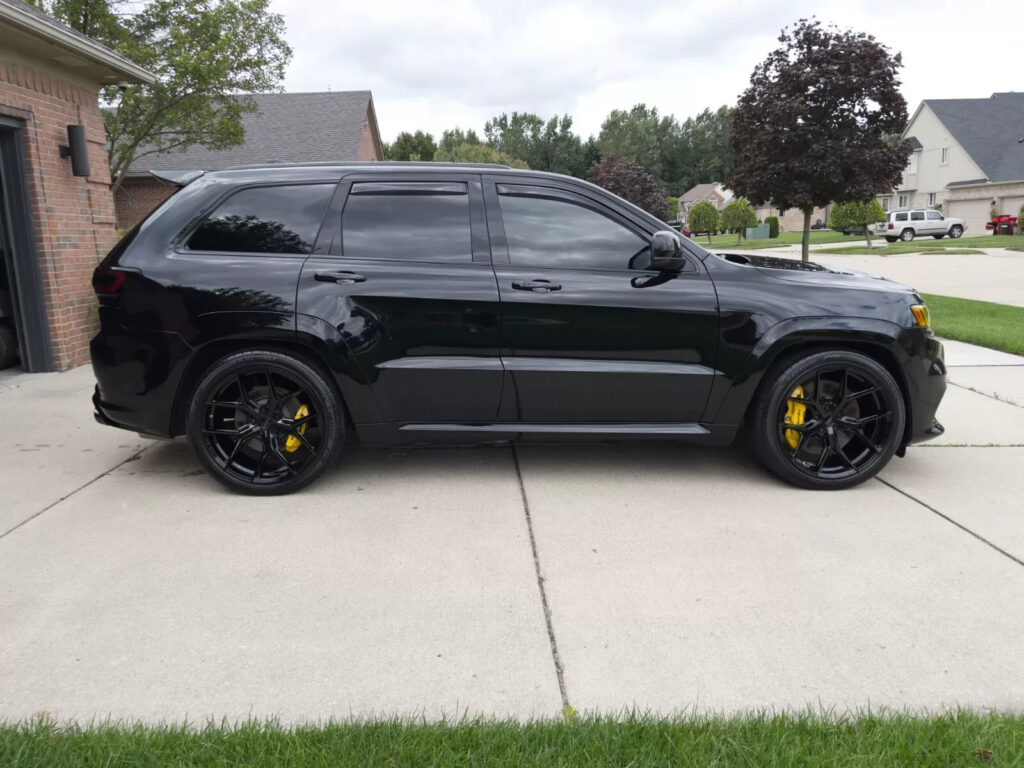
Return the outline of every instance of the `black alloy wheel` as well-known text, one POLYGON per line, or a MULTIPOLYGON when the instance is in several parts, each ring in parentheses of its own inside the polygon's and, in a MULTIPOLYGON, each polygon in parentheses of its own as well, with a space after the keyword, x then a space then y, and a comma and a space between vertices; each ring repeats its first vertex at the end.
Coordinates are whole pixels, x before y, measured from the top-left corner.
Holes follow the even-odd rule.
POLYGON ((902 439, 906 415, 904 401, 898 385, 889 372, 876 361, 859 353, 835 350, 789 360, 769 375, 755 408, 754 419, 754 445, 759 459, 776 474, 800 486, 816 489, 841 489, 860 483, 877 473, 891 459, 902 439))
POLYGON ((211 367, 196 389, 190 406, 187 425, 189 441, 205 469, 219 481, 233 490, 259 495, 283 494, 297 490, 311 482, 323 472, 340 449, 344 433, 343 411, 334 390, 317 368, 282 352, 254 351, 230 355, 211 367))

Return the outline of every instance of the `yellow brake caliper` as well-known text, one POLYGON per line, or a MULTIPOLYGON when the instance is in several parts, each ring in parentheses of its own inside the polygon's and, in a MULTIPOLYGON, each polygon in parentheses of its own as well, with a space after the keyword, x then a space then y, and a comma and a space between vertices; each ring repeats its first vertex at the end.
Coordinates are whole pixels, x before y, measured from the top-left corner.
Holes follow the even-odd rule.
MULTIPOLYGON (((800 425, 804 423, 806 409, 806 405, 792 400, 788 400, 787 407, 787 411, 784 418, 784 424, 800 425)), ((799 443, 799 432, 788 428, 784 433, 785 439, 791 448, 796 449, 799 443)), ((790 395, 791 398, 804 398, 804 391, 802 386, 797 386, 790 395)))
MULTIPOLYGON (((295 452, 301 445, 299 438, 293 435, 288 435, 284 448, 286 452, 295 452)), ((305 404, 301 404, 292 418, 298 420, 309 415, 309 409, 305 404)), ((308 424, 303 424, 297 428, 298 434, 305 435, 308 424)))

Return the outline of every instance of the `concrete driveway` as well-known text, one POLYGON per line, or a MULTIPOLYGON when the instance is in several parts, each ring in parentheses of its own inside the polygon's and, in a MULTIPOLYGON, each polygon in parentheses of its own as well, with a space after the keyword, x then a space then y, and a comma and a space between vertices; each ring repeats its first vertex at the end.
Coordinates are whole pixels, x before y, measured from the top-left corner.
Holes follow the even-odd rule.
POLYGON ((0 398, 6 413, 0 445, 0 718, 19 719, 44 710, 59 718, 133 717, 145 720, 276 715, 288 722, 374 714, 557 716, 564 706, 615 713, 632 706, 665 714, 684 709, 735 711, 758 707, 869 706, 1024 708, 1024 474, 1024 359, 950 342, 951 388, 938 416, 948 427, 944 438, 894 461, 879 479, 841 493, 802 492, 773 479, 739 451, 668 445, 391 450, 355 450, 316 485, 294 497, 256 500, 229 494, 205 476, 181 441, 154 443, 92 423, 90 413, 91 371, 1 377, 0 398))

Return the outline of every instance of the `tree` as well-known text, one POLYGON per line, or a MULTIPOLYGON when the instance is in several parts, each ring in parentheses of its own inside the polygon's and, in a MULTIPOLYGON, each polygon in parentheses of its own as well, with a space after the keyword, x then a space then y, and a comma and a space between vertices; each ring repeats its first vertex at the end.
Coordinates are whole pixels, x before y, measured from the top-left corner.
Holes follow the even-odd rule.
POLYGON ((388 147, 384 155, 387 160, 404 161, 418 161, 429 162, 434 160, 437 146, 431 134, 418 130, 414 134, 407 132, 399 133, 395 140, 388 147))
MULTIPOLYGON (((679 126, 674 117, 659 115, 657 108, 649 108, 644 104, 637 104, 628 111, 613 110, 604 121, 597 142, 602 156, 612 156, 638 164, 651 175, 660 180, 673 179, 677 177, 679 137, 679 126)), ((672 190, 678 192, 686 190, 672 190)))
POLYGON ((667 220, 667 190, 661 182, 646 171, 639 164, 612 156, 608 156, 593 165, 588 176, 589 181, 625 199, 663 221, 667 220))
POLYGON ((868 34, 822 27, 820 21, 800 20, 795 27, 781 31, 780 46, 754 70, 749 88, 744 92, 735 111, 730 144, 733 151, 734 173, 727 186, 756 204, 771 202, 776 208, 799 208, 804 214, 802 258, 807 261, 812 210, 831 202, 869 201, 879 189, 890 189, 898 183, 911 152, 908 142, 891 140, 902 132, 907 116, 906 102, 899 91, 898 73, 903 60, 868 34))
POLYGON ((832 206, 829 221, 829 227, 834 230, 843 230, 850 227, 863 227, 867 242, 867 247, 871 247, 870 224, 885 220, 885 213, 877 199, 872 199, 867 202, 859 202, 837 203, 832 206))
POLYGON ((727 230, 737 229, 737 243, 739 243, 746 228, 756 226, 757 222, 757 216, 751 205, 744 200, 734 200, 727 205, 721 213, 720 227, 727 230))
POLYGON ((555 116, 545 121, 536 114, 514 112, 510 115, 503 113, 486 122, 484 130, 487 141, 494 148, 510 156, 520 158, 532 169, 554 172, 583 177, 596 158, 579 136, 572 132, 572 119, 569 115, 555 116))
POLYGON ((443 150, 447 153, 451 153, 456 147, 466 144, 473 145, 480 144, 481 140, 475 131, 471 129, 464 131, 461 128, 457 127, 453 129, 448 129, 443 132, 437 146, 437 150, 443 150))
POLYGON ((526 164, 517 158, 510 157, 487 144, 471 144, 467 143, 456 146, 449 150, 443 147, 439 147, 434 157, 435 161, 448 162, 471 163, 494 163, 522 169, 527 168, 526 164))
POLYGON ((732 174, 732 151, 729 144, 732 126, 733 108, 723 105, 716 112, 706 108, 694 118, 688 118, 679 128, 679 145, 675 150, 675 166, 678 170, 678 185, 681 192, 697 184, 724 180, 732 174))
POLYGON ((668 217, 671 219, 675 219, 679 217, 679 198, 675 196, 667 196, 666 203, 668 211, 668 217))
POLYGON ((701 201, 694 205, 689 213, 687 224, 692 234, 707 233, 709 246, 711 244, 711 235, 718 230, 720 223, 720 214, 716 207, 708 201, 701 201))
POLYGON ((130 87, 122 91, 111 85, 101 91, 113 189, 119 186, 133 161, 150 154, 184 149, 197 144, 217 151, 243 143, 242 115, 256 110, 256 102, 245 94, 278 90, 292 52, 284 38, 283 16, 271 12, 269 0, 146 0, 140 4, 102 0, 56 0, 46 9, 62 22, 112 48, 157 76, 155 84, 130 87))

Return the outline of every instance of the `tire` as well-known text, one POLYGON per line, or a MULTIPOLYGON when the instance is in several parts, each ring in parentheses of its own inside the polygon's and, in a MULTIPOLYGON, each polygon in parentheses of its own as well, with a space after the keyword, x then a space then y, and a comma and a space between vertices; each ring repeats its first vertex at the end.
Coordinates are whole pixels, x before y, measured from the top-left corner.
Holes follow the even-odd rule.
POLYGON ((13 327, 5 321, 0 321, 0 370, 6 369, 13 366, 18 361, 18 348, 16 335, 13 327))
POLYGON ((907 228, 902 231, 900 235, 900 239, 905 242, 910 242, 914 240, 915 236, 915 232, 912 228, 907 228))
POLYGON ((888 243, 893 243, 897 242, 898 238, 886 236, 885 239, 888 243))
POLYGON ((963 227, 960 225, 955 225, 950 228, 948 234, 950 238, 957 239, 961 237, 963 233, 963 227))
POLYGON ((273 351, 250 351, 232 354, 213 364, 204 374, 195 389, 187 412, 187 434, 190 445, 206 471, 225 486, 238 492, 255 495, 277 495, 295 492, 318 478, 341 451, 345 432, 344 410, 338 394, 321 372, 308 363, 289 354, 273 351))
POLYGON ((933 235, 933 238, 937 240, 943 239, 945 236, 945 234, 935 234, 937 235, 933 235))
POLYGON ((885 368, 870 357, 847 350, 830 350, 786 358, 773 367, 762 384, 752 410, 751 441, 757 458, 768 469, 783 479, 800 487, 819 490, 838 490, 856 485, 873 476, 886 465, 901 444, 907 413, 899 385, 885 368), (792 393, 802 388, 802 400, 796 401, 792 393), (802 416, 795 409, 802 404, 804 408, 802 416))

